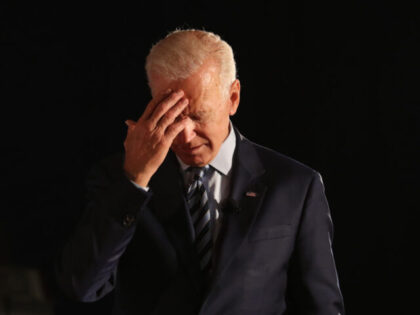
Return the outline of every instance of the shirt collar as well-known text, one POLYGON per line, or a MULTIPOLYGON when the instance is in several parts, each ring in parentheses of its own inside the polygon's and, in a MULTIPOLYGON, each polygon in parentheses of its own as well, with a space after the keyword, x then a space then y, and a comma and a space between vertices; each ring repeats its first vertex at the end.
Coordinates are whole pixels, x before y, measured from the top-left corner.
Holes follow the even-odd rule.
MULTIPOLYGON (((224 175, 228 175, 228 174, 231 169, 233 160, 233 156, 236 145, 236 139, 234 130, 231 120, 229 125, 230 129, 228 136, 222 144, 216 156, 209 164, 218 171, 224 175)), ((190 166, 186 164, 176 155, 177 159, 178 160, 183 171, 184 171, 190 166)))

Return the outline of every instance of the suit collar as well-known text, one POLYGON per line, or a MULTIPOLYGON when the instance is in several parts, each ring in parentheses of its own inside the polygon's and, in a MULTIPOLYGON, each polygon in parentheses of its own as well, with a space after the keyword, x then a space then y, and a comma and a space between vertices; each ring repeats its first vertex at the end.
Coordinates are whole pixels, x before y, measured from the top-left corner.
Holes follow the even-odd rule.
POLYGON ((265 173, 265 170, 261 161, 255 149, 250 141, 241 134, 236 127, 235 131, 237 142, 236 148, 233 160, 234 160, 234 164, 232 182, 232 186, 230 198, 234 205, 238 205, 246 192, 246 190, 253 181, 265 173))

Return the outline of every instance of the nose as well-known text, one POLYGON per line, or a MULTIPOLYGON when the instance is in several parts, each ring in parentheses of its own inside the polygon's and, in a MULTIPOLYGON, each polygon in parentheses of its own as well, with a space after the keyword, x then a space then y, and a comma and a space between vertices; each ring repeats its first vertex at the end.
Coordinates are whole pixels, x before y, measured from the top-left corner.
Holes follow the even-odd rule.
POLYGON ((194 132, 195 126, 195 125, 193 121, 189 118, 187 118, 188 121, 185 128, 178 134, 175 141, 182 145, 185 144, 190 143, 196 135, 195 130, 194 132))

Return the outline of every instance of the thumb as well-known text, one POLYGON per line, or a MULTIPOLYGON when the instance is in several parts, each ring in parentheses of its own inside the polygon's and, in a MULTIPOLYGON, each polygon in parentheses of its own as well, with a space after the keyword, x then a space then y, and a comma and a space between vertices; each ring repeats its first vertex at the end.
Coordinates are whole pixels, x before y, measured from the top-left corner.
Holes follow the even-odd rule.
POLYGON ((125 124, 129 127, 131 126, 135 126, 136 124, 136 122, 128 119, 129 120, 125 120, 125 124))

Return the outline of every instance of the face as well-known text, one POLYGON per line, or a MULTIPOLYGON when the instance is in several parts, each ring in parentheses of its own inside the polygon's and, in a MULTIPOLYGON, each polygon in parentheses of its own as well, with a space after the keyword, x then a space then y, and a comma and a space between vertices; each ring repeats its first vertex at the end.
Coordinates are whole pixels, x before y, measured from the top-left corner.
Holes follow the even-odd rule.
POLYGON ((158 95, 169 88, 173 90, 182 89, 189 101, 189 104, 179 118, 186 117, 187 121, 187 127, 182 131, 178 135, 170 147, 184 163, 193 166, 204 166, 213 160, 217 154, 222 144, 229 134, 229 117, 235 113, 239 104, 239 99, 240 85, 238 80, 235 80, 230 89, 228 96, 224 95, 220 87, 218 67, 215 63, 208 61, 196 72, 188 78, 175 81, 168 81, 161 77, 155 76, 150 80, 150 84, 153 96, 158 95))

